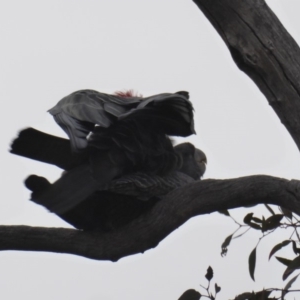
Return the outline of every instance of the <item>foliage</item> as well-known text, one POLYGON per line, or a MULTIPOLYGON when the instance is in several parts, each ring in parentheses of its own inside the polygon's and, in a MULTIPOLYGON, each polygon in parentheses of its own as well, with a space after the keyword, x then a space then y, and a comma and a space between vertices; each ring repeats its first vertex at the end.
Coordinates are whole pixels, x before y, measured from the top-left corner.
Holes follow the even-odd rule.
MULTIPOLYGON (((290 258, 275 256, 279 262, 286 266, 286 268, 282 276, 283 282, 294 272, 298 269, 300 269, 300 247, 296 247, 300 242, 300 236, 298 232, 300 225, 300 221, 296 215, 280 206, 277 214, 269 205, 264 204, 269 214, 260 218, 256 216, 251 212, 245 215, 242 224, 234 219, 227 210, 219 211, 222 214, 230 218, 236 223, 238 227, 233 233, 226 237, 221 246, 221 255, 225 257, 228 252, 228 248, 232 241, 245 235, 250 230, 260 231, 262 234, 257 243, 250 253, 249 255, 248 262, 249 274, 253 281, 255 281, 255 270, 259 244, 265 237, 281 229, 291 229, 292 233, 289 238, 273 246, 269 254, 269 260, 279 251, 285 247, 291 247, 295 255, 294 257, 290 258)), ((276 288, 270 288, 255 292, 246 292, 236 296, 233 300, 271 300, 276 299, 285 300, 287 293, 296 292, 300 294, 300 290, 292 290, 291 288, 293 284, 297 279, 300 274, 300 272, 289 280, 282 289, 276 288)), ((205 296, 194 290, 187 290, 190 292, 188 293, 181 296, 180 300, 196 300, 205 297, 212 300, 216 299, 217 294, 222 290, 215 282, 215 292, 212 293, 210 283, 213 277, 213 271, 211 267, 208 267, 205 277, 208 281, 207 287, 201 286, 206 292, 205 296), (187 298, 182 297, 186 295, 187 298)))
POLYGON ((228 247, 233 239, 239 238, 247 233, 251 229, 261 231, 262 235, 259 239, 256 245, 249 255, 249 272, 252 279, 255 280, 254 274, 255 272, 256 256, 259 243, 268 235, 274 233, 278 229, 292 229, 292 233, 289 239, 283 241, 272 248, 269 255, 269 260, 278 251, 284 247, 291 245, 296 257, 291 259, 276 257, 278 261, 287 266, 287 267, 283 275, 283 280, 287 279, 289 275, 293 273, 295 270, 300 269, 300 248, 296 247, 300 240, 299 232, 297 231, 300 226, 300 222, 295 214, 280 207, 279 209, 281 213, 275 213, 273 209, 269 205, 265 204, 265 206, 270 214, 268 217, 263 216, 260 218, 256 217, 253 212, 249 213, 244 217, 243 224, 238 223, 229 213, 226 215, 232 218, 234 222, 239 226, 232 234, 225 238, 225 239, 221 246, 222 250, 220 255, 225 256, 228 251, 228 247), (243 233, 236 235, 239 230, 243 229, 243 233), (295 239, 291 238, 295 237, 295 239))
MULTIPOLYGON (((277 300, 284 300, 287 293, 292 292, 300 292, 300 290, 292 290, 290 289, 292 285, 300 274, 299 274, 294 277, 286 284, 284 288, 280 289, 274 288, 264 289, 260 291, 254 292, 255 291, 249 292, 245 292, 241 294, 236 296, 233 300, 277 300)), ((206 298, 212 300, 216 300, 217 294, 221 291, 221 287, 216 283, 214 285, 214 292, 211 286, 211 281, 213 277, 213 269, 209 266, 206 273, 205 278, 207 279, 208 283, 206 287, 199 285, 205 290, 205 294, 201 294, 200 292, 193 289, 190 289, 184 292, 178 300, 198 300, 202 298, 206 298)))
POLYGON ((201 294, 200 292, 190 289, 184 292, 178 300, 198 300, 203 297, 213 300, 215 300, 217 296, 217 294, 221 291, 221 287, 216 283, 214 284, 214 288, 212 288, 211 283, 211 281, 213 277, 213 269, 209 266, 205 275, 205 277, 207 281, 208 282, 206 287, 201 285, 200 286, 205 290, 205 294, 201 294))

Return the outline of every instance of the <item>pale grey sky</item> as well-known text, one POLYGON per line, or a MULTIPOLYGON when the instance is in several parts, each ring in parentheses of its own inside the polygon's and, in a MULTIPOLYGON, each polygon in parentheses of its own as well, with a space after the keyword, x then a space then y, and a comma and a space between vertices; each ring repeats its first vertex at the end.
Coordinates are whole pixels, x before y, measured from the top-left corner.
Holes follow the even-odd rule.
MULTIPOLYGON (((20 129, 31 126, 53 134, 65 136, 46 111, 64 96, 76 90, 90 88, 109 93, 125 88, 137 90, 145 96, 163 92, 189 91, 196 110, 195 119, 197 135, 187 139, 206 152, 208 159, 208 168, 205 178, 229 178, 255 174, 267 174, 282 177, 300 179, 300 159, 298 151, 289 135, 252 81, 235 66, 222 40, 192 1, 180 0, 96 0, 7 1, 2 0, 0 12, 0 34, 1 38, 0 57, 0 97, 2 105, 2 135, 0 151, 2 156, 0 219, 0 224, 21 224, 60 227, 68 225, 42 208, 28 201, 29 193, 23 186, 23 180, 30 174, 40 174, 54 181, 61 173, 57 168, 10 155, 7 150, 12 139, 20 129)), ((143 254, 127 257, 116 263, 95 261, 69 255, 59 255, 48 253, 0 252, 0 295, 2 299, 60 300, 67 299, 144 300, 163 299, 175 300, 188 288, 199 289, 199 283, 205 284, 204 275, 209 264, 214 268, 217 283, 223 288, 219 299, 227 299, 240 292, 272 286, 283 287, 281 275, 284 268, 275 261, 267 262, 267 254, 280 237, 271 236, 260 246, 258 254, 259 264, 256 271, 257 283, 253 283, 248 274, 247 265, 248 255, 256 244, 259 234, 254 232, 233 243, 226 258, 220 258, 220 246, 226 236, 235 229, 233 222, 218 214, 194 218, 173 233, 155 248, 143 254)), ((269 0, 269 4, 295 39, 300 42, 299 0, 269 0)), ((245 210, 232 212, 239 218, 245 214, 245 210)))

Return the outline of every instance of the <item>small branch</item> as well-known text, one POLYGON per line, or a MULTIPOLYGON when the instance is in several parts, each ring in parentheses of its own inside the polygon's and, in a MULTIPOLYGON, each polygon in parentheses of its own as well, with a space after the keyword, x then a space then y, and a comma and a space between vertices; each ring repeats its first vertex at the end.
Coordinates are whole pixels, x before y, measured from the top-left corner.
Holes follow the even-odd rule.
POLYGON ((0 226, 0 250, 44 251, 73 254, 99 260, 107 260, 116 261, 121 258, 130 255, 143 252, 157 246, 159 242, 191 218, 197 215, 207 214, 220 210, 264 203, 280 205, 300 215, 300 182, 295 180, 289 181, 284 179, 261 175, 225 180, 203 180, 173 191, 155 205, 152 210, 136 219, 125 227, 108 233, 86 232, 71 229, 31 227, 27 226, 0 226))

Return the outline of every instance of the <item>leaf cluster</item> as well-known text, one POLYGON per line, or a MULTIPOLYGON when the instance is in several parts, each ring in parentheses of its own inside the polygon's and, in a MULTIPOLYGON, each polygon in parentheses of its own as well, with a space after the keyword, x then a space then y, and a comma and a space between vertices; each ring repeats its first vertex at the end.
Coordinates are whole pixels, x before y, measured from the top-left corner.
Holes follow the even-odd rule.
MULTIPOLYGON (((243 219, 243 224, 241 224, 232 217, 228 211, 219 211, 224 215, 230 217, 239 226, 233 233, 226 237, 221 246, 221 255, 224 256, 228 253, 228 248, 233 239, 235 239, 245 235, 250 229, 260 231, 262 234, 253 250, 250 253, 248 260, 248 265, 250 277, 255 281, 255 271, 257 256, 257 252, 258 246, 262 239, 268 235, 274 233, 275 230, 280 229, 291 229, 292 233, 289 239, 283 241, 274 246, 270 252, 269 259, 278 251, 287 246, 290 245, 295 255, 292 259, 275 256, 278 261, 286 266, 286 268, 281 278, 285 280, 295 271, 300 268, 300 247, 297 247, 300 241, 298 230, 300 223, 297 216, 290 211, 279 206, 279 212, 275 213, 273 209, 269 205, 265 204, 269 214, 268 216, 263 216, 260 218, 256 216, 251 212, 246 214, 243 219), (242 233, 237 234, 240 229, 244 229, 242 233), (292 239, 293 236, 297 238, 292 239)), ((292 285, 296 280, 300 274, 298 274, 288 281, 283 289, 276 289, 274 288, 257 292, 249 292, 236 296, 235 300, 250 300, 285 299, 286 294, 290 292, 300 292, 297 290, 292 290, 290 289, 292 285), (272 291, 280 291, 281 293, 280 297, 276 298, 271 295, 272 291)))
MULTIPOLYGON (((284 300, 287 293, 290 292, 300 292, 300 290, 290 290, 291 286, 296 280, 299 274, 291 279, 286 285, 283 289, 270 288, 255 292, 254 291, 250 292, 245 292, 237 296, 232 300, 284 300), (277 292, 281 292, 279 296, 273 295, 277 292)), ((202 295, 200 292, 193 289, 190 289, 184 292, 178 300, 198 300, 202 298, 206 298, 212 300, 216 300, 217 294, 221 291, 221 287, 216 283, 214 285, 214 291, 212 291, 211 282, 213 278, 214 274, 213 269, 209 266, 205 275, 205 277, 208 282, 206 287, 201 285, 200 286, 206 291, 202 295)))
POLYGON ((217 296, 217 294, 221 291, 221 287, 216 283, 214 285, 214 291, 211 290, 213 289, 211 286, 211 281, 213 277, 213 269, 209 266, 205 275, 205 277, 207 281, 207 286, 205 287, 201 285, 200 286, 205 290, 205 294, 201 294, 201 293, 192 289, 190 289, 184 292, 178 300, 198 300, 203 297, 204 297, 211 300, 215 300, 217 296))

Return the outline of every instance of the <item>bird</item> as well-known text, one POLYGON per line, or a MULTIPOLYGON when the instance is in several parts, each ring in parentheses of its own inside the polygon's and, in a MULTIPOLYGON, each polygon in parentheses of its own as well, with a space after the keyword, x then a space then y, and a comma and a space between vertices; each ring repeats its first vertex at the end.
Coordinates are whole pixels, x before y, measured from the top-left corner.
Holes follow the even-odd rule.
MULTIPOLYGON (((121 177, 113 180, 89 196, 83 201, 64 213, 54 213, 59 217, 77 229, 87 230, 108 231, 115 230, 122 227, 141 215, 146 213, 162 198, 160 197, 179 187, 194 182, 202 177, 206 170, 207 158, 202 150, 195 148, 191 143, 183 143, 173 147, 181 159, 181 163, 176 170, 163 176, 157 176, 141 172, 125 174, 121 177)), ((16 139, 12 143, 10 152, 14 154, 42 162, 57 166, 64 171, 70 170, 81 164, 88 159, 86 152, 79 153, 75 153, 71 150, 70 140, 54 136, 37 130, 32 128, 28 128, 21 131, 16 139)), ((49 181, 43 177, 35 175, 31 175, 24 181, 27 188, 32 191, 32 201, 43 206, 46 206, 35 199, 39 199, 38 194, 51 185, 49 181)))
POLYGON ((49 110, 55 120, 69 136, 69 140, 50 135, 31 128, 23 130, 11 145, 11 153, 23 156, 55 165, 66 171, 54 184, 50 184, 45 178, 33 175, 24 182, 32 192, 32 200, 40 204, 61 217, 69 219, 69 223, 78 228, 88 228, 87 224, 79 224, 78 220, 71 221, 77 208, 81 206, 87 206, 91 199, 127 197, 134 201, 147 200, 148 204, 160 193, 165 193, 177 186, 193 180, 199 179, 205 171, 206 157, 204 153, 190 144, 186 143, 173 147, 169 135, 187 136, 194 133, 193 114, 193 108, 187 92, 183 91, 172 94, 166 93, 144 98, 131 92, 121 93, 110 95, 90 90, 81 90, 63 98, 56 106, 49 110))
MULTIPOLYGON (((113 95, 102 93, 92 90, 79 90, 65 97, 61 100, 52 108, 48 111, 67 134, 70 138, 72 149, 76 151, 86 148, 89 140, 85 139, 97 124, 101 128, 108 128, 119 123, 123 120, 126 122, 136 120, 140 125, 146 123, 146 127, 151 128, 170 136, 188 136, 195 133, 193 117, 193 108, 192 104, 189 100, 189 93, 185 91, 181 91, 174 93, 164 93, 144 98, 130 90, 126 92, 117 92, 113 95)), ((124 121, 120 123, 124 125, 124 121)))

